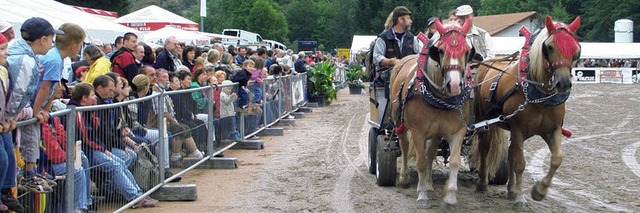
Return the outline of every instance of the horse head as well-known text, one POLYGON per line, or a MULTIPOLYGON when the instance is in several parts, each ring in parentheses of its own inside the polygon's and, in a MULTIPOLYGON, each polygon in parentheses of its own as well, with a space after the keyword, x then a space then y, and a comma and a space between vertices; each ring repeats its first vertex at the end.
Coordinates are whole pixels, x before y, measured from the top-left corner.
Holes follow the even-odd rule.
POLYGON ((432 77, 435 82, 443 82, 441 87, 444 91, 444 95, 451 96, 459 95, 462 91, 463 80, 466 74, 467 64, 472 57, 472 45, 466 40, 466 35, 469 31, 471 27, 471 22, 467 19, 462 27, 455 23, 445 26, 437 18, 435 22, 436 29, 441 36, 429 50, 430 58, 429 68, 433 70, 427 70, 427 73, 432 77))
POLYGON ((580 56, 581 48, 575 34, 580 25, 580 17, 577 17, 571 24, 567 25, 563 23, 555 22, 548 16, 546 16, 545 25, 545 30, 541 34, 544 32, 547 38, 539 35, 537 39, 545 39, 541 42, 534 42, 532 46, 532 52, 536 51, 535 47, 541 52, 542 58, 538 57, 537 61, 543 63, 537 65, 543 69, 535 69, 539 73, 535 73, 539 79, 533 79, 542 82, 549 82, 547 89, 550 91, 555 90, 559 93, 564 93, 569 92, 572 86, 570 72, 574 63, 580 56), (536 43, 540 46, 536 47, 536 43))

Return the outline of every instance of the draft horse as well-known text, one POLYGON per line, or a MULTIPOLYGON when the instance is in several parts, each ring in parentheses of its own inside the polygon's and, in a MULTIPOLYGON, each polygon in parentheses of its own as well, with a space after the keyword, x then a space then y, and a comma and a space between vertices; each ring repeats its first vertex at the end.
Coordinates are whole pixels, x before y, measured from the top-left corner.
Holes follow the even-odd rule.
POLYGON ((510 131, 510 143, 508 148, 509 176, 509 181, 507 185, 509 199, 514 199, 518 210, 528 210, 526 199, 522 191, 522 175, 525 169, 525 161, 523 153, 523 142, 530 137, 537 135, 541 136, 547 144, 551 152, 550 167, 546 176, 534 185, 531 191, 531 197, 537 201, 542 200, 547 194, 555 172, 561 164, 563 157, 561 148, 562 134, 562 129, 565 113, 565 102, 569 96, 572 85, 570 72, 573 64, 580 56, 580 46, 575 34, 580 24, 580 17, 576 18, 570 25, 554 22, 548 15, 545 20, 545 28, 541 29, 535 38, 526 44, 516 64, 498 63, 492 65, 485 62, 481 64, 474 79, 474 83, 481 84, 475 91, 474 110, 476 120, 485 120, 499 117, 503 121, 490 126, 488 131, 478 133, 476 148, 474 155, 476 166, 479 172, 479 179, 476 186, 478 192, 487 192, 488 176, 497 170, 506 145, 506 130, 510 131))
POLYGON ((392 120, 398 137, 402 155, 402 163, 399 180, 399 186, 408 186, 410 182, 407 163, 414 149, 419 176, 417 204, 418 208, 430 208, 428 191, 433 191, 431 172, 433 160, 436 156, 437 149, 443 138, 449 142, 450 148, 450 169, 449 178, 445 187, 446 193, 443 208, 454 208, 457 201, 457 176, 460 163, 460 153, 463 139, 466 133, 466 122, 469 117, 469 103, 467 99, 470 94, 468 85, 471 81, 470 72, 467 65, 472 56, 472 47, 466 39, 466 35, 472 25, 468 20, 461 26, 456 24, 444 26, 437 18, 435 25, 441 37, 428 48, 426 63, 418 63, 418 57, 414 55, 403 58, 393 70, 391 77, 390 93, 392 120))

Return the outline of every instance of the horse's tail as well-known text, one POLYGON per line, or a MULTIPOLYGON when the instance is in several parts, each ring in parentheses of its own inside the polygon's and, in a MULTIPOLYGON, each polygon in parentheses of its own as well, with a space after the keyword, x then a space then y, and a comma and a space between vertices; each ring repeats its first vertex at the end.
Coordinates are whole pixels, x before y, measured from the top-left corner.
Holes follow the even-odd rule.
POLYGON ((472 145, 472 149, 473 153, 472 158, 475 168, 480 168, 481 160, 481 150, 488 150, 486 158, 486 170, 489 175, 489 177, 493 177, 499 168, 508 147, 506 135, 506 131, 502 129, 495 125, 490 125, 488 132, 480 132, 477 136, 473 138, 472 145))

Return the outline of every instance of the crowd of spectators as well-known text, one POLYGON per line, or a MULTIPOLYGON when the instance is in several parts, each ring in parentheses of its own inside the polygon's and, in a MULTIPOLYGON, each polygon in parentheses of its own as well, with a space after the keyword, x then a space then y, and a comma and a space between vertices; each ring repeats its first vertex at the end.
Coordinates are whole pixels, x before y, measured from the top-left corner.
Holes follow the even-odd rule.
POLYGON ((640 63, 640 59, 581 59, 577 61, 576 67, 619 67, 638 68, 638 64, 640 63))
MULTIPOLYGON (((166 159, 161 159, 164 169, 185 157, 202 158, 205 154, 208 131, 213 131, 222 139, 241 140, 237 125, 236 113, 245 110, 252 105, 260 106, 267 91, 262 91, 263 79, 306 72, 308 67, 321 60, 321 56, 309 56, 304 53, 295 54, 290 50, 225 46, 218 44, 200 47, 186 45, 173 36, 165 39, 163 46, 155 49, 139 40, 135 33, 127 33, 116 38, 112 44, 95 40, 89 44, 84 43, 87 34, 78 25, 67 23, 55 30, 48 21, 41 18, 30 18, 23 24, 17 38, 9 24, 0 20, 0 88, 0 104, 0 184, 2 191, 0 211, 24 212, 24 208, 11 189, 16 187, 39 193, 48 193, 60 189, 55 178, 66 174, 66 136, 73 133, 81 142, 80 163, 75 172, 74 208, 79 212, 85 212, 93 206, 97 194, 90 189, 93 181, 101 194, 119 194, 129 202, 142 196, 143 192, 130 170, 143 144, 153 147, 155 156, 160 154, 159 138, 167 145, 166 159), (240 86, 216 88, 212 94, 207 90, 170 95, 121 107, 76 113, 76 132, 66 132, 66 117, 51 117, 49 113, 71 107, 105 105, 134 100, 157 93, 218 85, 229 85, 236 81, 240 86), (162 137, 158 127, 158 114, 164 115, 168 132, 162 137), (207 126, 209 102, 214 106, 215 128, 207 126), (36 117, 37 123, 16 128, 16 122, 36 117), (164 104, 163 111, 159 111, 158 104, 164 104), (105 179, 95 180, 96 173, 105 179), (14 146, 20 149, 14 153, 14 146), (44 146, 38 145, 42 139, 44 146)), ((135 207, 154 207, 158 201, 151 198, 142 198, 135 207)), ((174 175, 166 169, 165 178, 174 175)))

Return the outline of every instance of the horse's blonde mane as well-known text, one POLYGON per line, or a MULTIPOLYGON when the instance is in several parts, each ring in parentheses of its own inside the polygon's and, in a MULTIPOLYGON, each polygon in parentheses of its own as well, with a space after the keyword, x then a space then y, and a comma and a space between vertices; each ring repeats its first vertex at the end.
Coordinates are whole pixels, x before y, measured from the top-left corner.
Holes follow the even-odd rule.
POLYGON ((529 73, 531 73, 534 79, 538 81, 543 80, 545 72, 544 71, 544 61, 545 59, 543 53, 544 43, 549 36, 548 31, 543 27, 535 39, 531 46, 529 54, 530 61, 529 66, 529 73))

